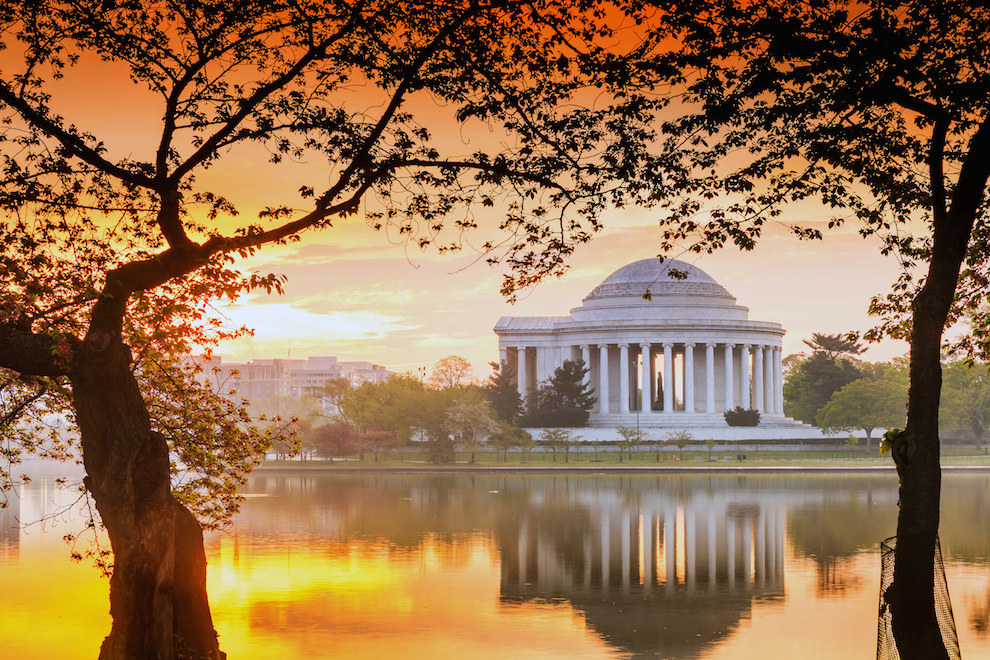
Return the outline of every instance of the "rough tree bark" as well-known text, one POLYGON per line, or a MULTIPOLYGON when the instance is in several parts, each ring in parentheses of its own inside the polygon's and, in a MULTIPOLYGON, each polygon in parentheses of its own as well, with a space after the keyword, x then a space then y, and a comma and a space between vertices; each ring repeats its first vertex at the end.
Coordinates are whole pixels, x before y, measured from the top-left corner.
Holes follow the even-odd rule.
POLYGON ((87 476, 85 481, 108 533, 113 553, 113 572, 109 587, 113 628, 101 647, 100 660, 144 658, 221 658, 206 593, 206 564, 201 527, 191 512, 171 495, 168 448, 163 437, 151 429, 148 412, 131 371, 131 356, 118 331, 94 323, 82 345, 75 351, 70 374, 87 476))

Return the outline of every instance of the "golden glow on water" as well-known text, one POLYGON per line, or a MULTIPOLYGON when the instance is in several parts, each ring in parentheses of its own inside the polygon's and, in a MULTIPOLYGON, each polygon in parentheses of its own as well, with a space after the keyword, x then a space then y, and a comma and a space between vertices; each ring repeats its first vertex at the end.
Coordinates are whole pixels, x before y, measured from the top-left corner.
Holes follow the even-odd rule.
POLYGON ((317 540, 300 539, 250 545, 226 534, 209 545, 209 590, 214 616, 222 646, 231 658, 449 658, 546 657, 549 652, 575 657, 605 657, 611 654, 602 640, 587 632, 583 617, 566 604, 499 604, 498 554, 491 538, 481 535, 447 541, 432 536, 412 551, 396 551, 384 543, 354 543, 328 547, 317 540))
POLYGON ((63 660, 70 658, 96 658, 103 638, 109 630, 108 580, 101 578, 93 567, 84 563, 74 563, 69 559, 67 546, 61 540, 61 534, 43 534, 37 529, 32 535, 22 537, 16 557, 0 562, 3 577, 0 583, 0 656, 6 659, 63 660))
MULTIPOLYGON (((815 479, 810 477, 618 479, 609 477, 271 477, 254 478, 254 490, 231 531, 207 536, 209 594, 222 649, 234 660, 281 658, 352 658, 401 659, 677 657, 735 660, 794 657, 829 660, 871 656, 875 641, 880 559, 874 541, 896 516, 896 482, 873 477, 815 479)), ((75 524, 61 517, 54 526, 17 530, 9 513, 0 512, 0 659, 93 659, 108 628, 107 584, 88 563, 72 564, 61 536, 75 524)), ((972 494, 990 492, 990 475, 944 481, 943 546, 961 650, 966 658, 990 657, 990 502, 972 494)), ((18 514, 28 520, 45 514, 50 491, 41 489, 26 494, 18 514)))

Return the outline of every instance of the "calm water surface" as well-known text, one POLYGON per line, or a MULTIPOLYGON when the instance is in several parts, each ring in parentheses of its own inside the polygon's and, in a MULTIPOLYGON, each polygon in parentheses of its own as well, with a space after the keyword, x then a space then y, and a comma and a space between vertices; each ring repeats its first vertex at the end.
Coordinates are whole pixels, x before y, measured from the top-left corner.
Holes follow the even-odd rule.
MULTIPOLYGON (((893 534, 896 515, 896 479, 892 474, 612 475, 361 475, 281 476, 269 472, 251 478, 244 508, 229 531, 208 535, 209 591, 221 645, 232 660, 270 658, 870 658, 875 654, 880 539, 893 534)), ((78 528, 79 514, 71 509, 25 528, 69 501, 49 480, 40 479, 25 487, 0 519, 0 658, 93 658, 109 626, 106 583, 90 565, 71 563, 62 535, 78 528)), ((990 658, 990 473, 952 474, 944 479, 942 545, 963 658, 990 658)))

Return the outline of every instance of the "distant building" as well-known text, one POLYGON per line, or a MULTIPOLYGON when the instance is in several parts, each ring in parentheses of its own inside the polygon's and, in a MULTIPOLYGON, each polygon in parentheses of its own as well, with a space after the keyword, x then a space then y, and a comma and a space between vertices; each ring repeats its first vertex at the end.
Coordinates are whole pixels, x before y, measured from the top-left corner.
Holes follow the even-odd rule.
POLYGON ((203 358, 192 358, 203 364, 206 376, 217 392, 225 396, 244 397, 250 401, 277 396, 299 397, 309 395, 332 379, 344 378, 354 385, 369 381, 378 382, 386 380, 390 373, 384 366, 364 361, 340 361, 334 356, 310 357, 306 359, 259 359, 243 363, 223 363, 221 356, 214 356, 206 362, 203 358))

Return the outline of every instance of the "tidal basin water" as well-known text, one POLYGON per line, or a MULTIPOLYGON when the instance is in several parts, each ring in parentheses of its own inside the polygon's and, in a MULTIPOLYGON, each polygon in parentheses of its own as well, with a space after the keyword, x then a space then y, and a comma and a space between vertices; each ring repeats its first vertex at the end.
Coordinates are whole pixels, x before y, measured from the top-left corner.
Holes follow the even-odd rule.
MULTIPOLYGON (((593 474, 282 475, 262 472, 251 479, 242 511, 228 530, 207 535, 209 593, 221 644, 231 660, 271 658, 869 658, 875 654, 881 540, 894 532, 897 496, 893 473, 830 473, 597 475, 593 474)), ((106 582, 89 563, 72 563, 63 535, 78 528, 80 517, 71 507, 40 523, 22 526, 61 509, 71 500, 48 479, 37 479, 18 493, 0 519, 0 658, 95 658, 109 624, 106 582)), ((941 538, 963 658, 990 658, 990 472, 945 475, 941 538)))

